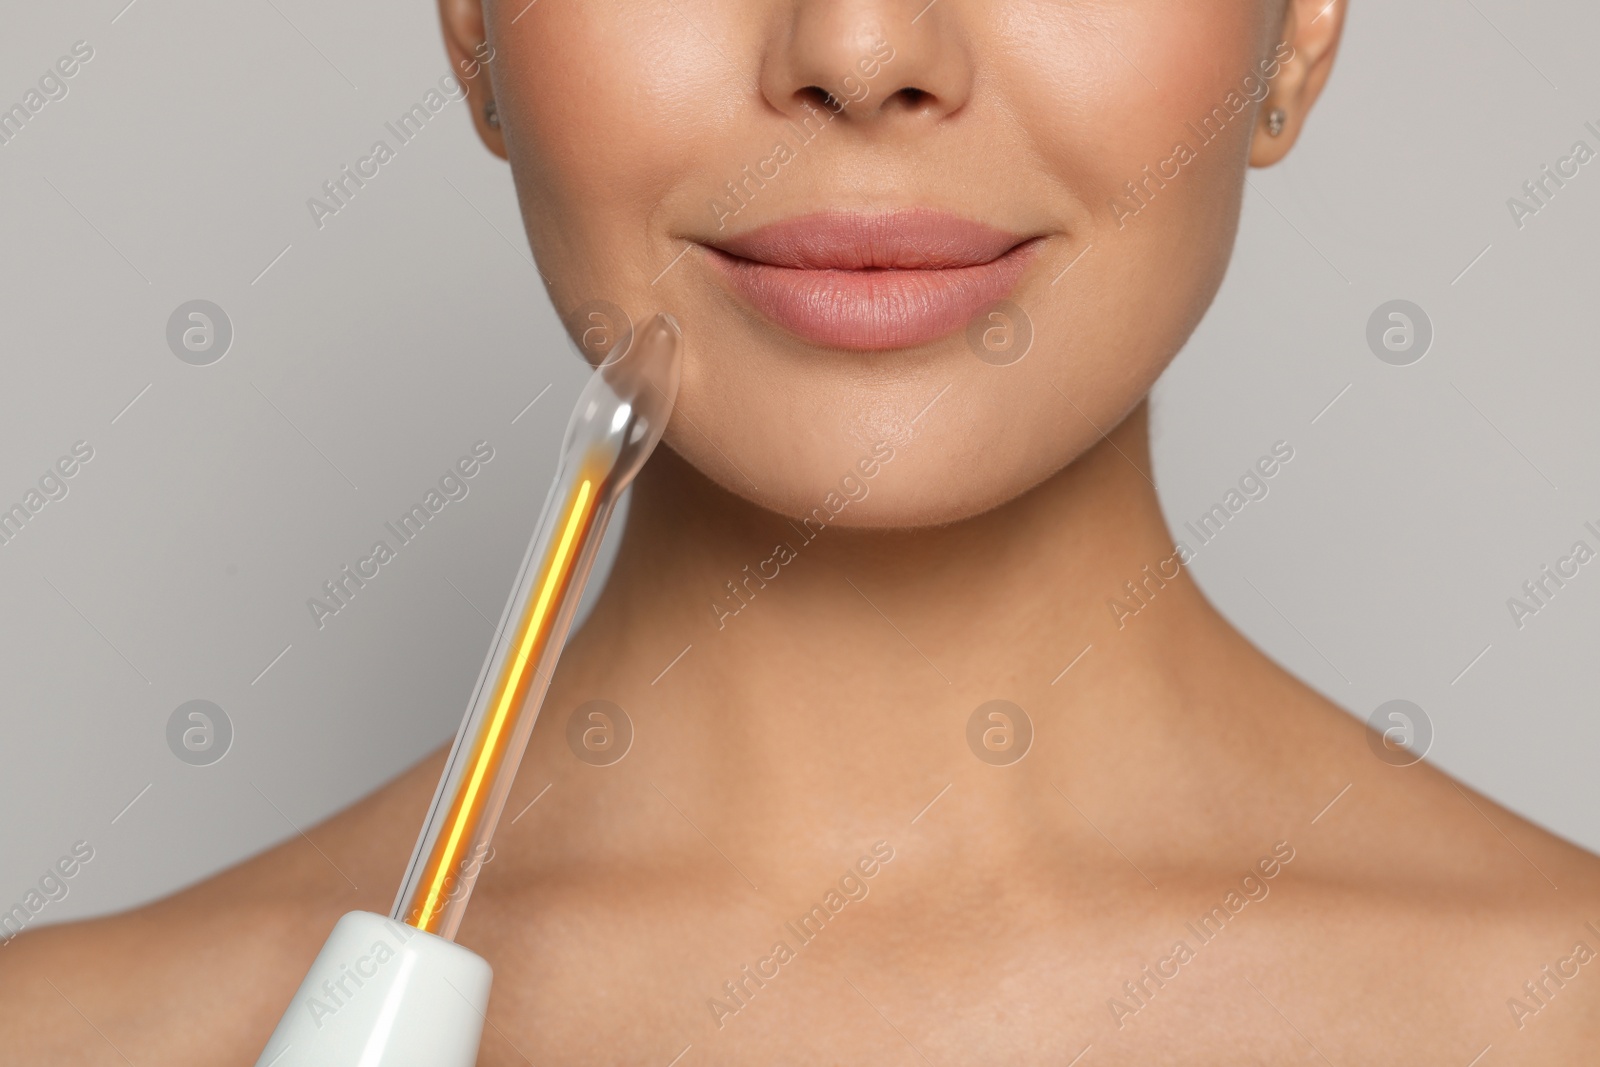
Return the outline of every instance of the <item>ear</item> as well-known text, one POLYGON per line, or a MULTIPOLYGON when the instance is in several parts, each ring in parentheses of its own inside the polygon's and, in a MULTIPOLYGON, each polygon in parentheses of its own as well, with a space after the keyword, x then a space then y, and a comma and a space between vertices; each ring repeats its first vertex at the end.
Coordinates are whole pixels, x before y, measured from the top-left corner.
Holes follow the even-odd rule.
POLYGON ((493 84, 488 70, 496 54, 488 41, 481 0, 439 0, 442 27, 446 48, 454 71, 466 88, 468 105, 479 136, 491 152, 503 159, 507 156, 502 130, 489 126, 486 108, 494 99, 493 84))
POLYGON ((1268 61, 1281 64, 1277 77, 1269 79, 1271 89, 1259 108, 1250 161, 1253 166, 1266 167, 1281 161, 1294 145, 1308 115, 1329 77, 1343 28, 1346 0, 1285 0, 1286 8, 1281 39, 1274 54, 1268 61), (1276 109, 1283 112, 1283 125, 1278 137, 1270 134, 1270 116, 1276 109))

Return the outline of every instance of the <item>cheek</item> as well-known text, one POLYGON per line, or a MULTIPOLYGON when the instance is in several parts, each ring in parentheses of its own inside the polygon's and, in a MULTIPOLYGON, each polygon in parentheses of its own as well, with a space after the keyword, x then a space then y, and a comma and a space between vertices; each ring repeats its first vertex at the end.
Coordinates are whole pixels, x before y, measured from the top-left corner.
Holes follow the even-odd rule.
MULTIPOLYGON (((1026 150, 1071 203, 1069 226, 1075 253, 1085 251, 1080 265, 1051 285, 1048 277, 1026 300, 1049 374, 1100 427, 1112 425, 1139 401, 1201 318, 1221 281, 1232 246, 1254 117, 1254 105, 1229 113, 1224 103, 1270 50, 1262 6, 1254 0, 1225 0, 1179 5, 1131 0, 1119 5, 1024 5, 1003 25, 999 46, 1008 55, 991 63, 1001 96, 1011 102, 1026 150), (1208 131, 1201 120, 1222 106, 1227 120, 1208 131), (1173 163, 1181 143, 1193 153, 1182 166, 1173 163)), ((1047 384, 1018 373, 1010 383, 1012 411, 1033 413, 1041 441, 1050 431, 1050 405, 1036 399, 1060 400, 1047 384)))
MULTIPOLYGON (((603 279, 649 269, 667 246, 651 244, 653 212, 675 180, 695 166, 696 150, 720 128, 727 128, 742 102, 733 88, 740 79, 716 48, 694 28, 738 27, 741 22, 688 0, 667 4, 637 0, 615 0, 607 3, 538 3, 512 23, 520 4, 496 5, 495 46, 501 57, 494 72, 496 99, 507 118, 507 142, 531 243, 559 290, 588 289, 571 295, 577 301, 611 296, 603 279)), ((637 319, 651 309, 626 308, 637 319)), ((729 43, 728 55, 742 54, 729 43)))
POLYGON ((1163 227, 1205 226, 1219 194, 1234 191, 1244 170, 1255 106, 1227 114, 1225 103, 1268 51, 1258 0, 1222 0, 1185 5, 1133 0, 1101 11, 1101 5, 1022 5, 1004 27, 998 46, 1005 52, 991 64, 999 94, 1011 104, 1028 150, 1085 214, 1078 228, 1086 242, 1097 241, 1102 252, 1112 240, 1107 230, 1124 233, 1114 201, 1138 210, 1140 201, 1129 198, 1129 183, 1137 184, 1156 209, 1140 213, 1141 229, 1156 215, 1163 227), (1226 112, 1219 132, 1205 128, 1203 121, 1218 106, 1226 112), (1193 160, 1176 169, 1173 164, 1180 143, 1192 150, 1193 160), (1145 168, 1156 171, 1163 166, 1178 179, 1147 178, 1145 168))

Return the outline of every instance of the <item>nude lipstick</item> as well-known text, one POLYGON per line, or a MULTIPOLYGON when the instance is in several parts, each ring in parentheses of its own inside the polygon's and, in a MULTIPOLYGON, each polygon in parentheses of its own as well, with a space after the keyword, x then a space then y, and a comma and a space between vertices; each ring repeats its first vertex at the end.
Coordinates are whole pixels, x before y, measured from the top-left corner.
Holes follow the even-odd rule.
POLYGON ((705 242, 710 261, 734 292, 770 320, 801 338, 822 346, 861 351, 906 348, 933 341, 962 328, 980 310, 1010 293, 1017 285, 1037 245, 1037 240, 944 212, 918 209, 880 214, 822 213, 788 219, 728 238, 705 242))

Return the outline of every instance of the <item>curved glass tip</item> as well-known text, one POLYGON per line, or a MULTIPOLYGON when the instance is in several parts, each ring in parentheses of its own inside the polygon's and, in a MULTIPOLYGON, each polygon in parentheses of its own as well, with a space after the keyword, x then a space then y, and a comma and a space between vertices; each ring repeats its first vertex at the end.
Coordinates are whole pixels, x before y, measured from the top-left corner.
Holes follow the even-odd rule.
POLYGON ((668 313, 659 313, 629 338, 624 338, 602 364, 580 394, 565 434, 564 460, 598 466, 607 472, 606 487, 614 493, 628 485, 660 440, 672 412, 681 378, 682 336, 678 322, 668 313))

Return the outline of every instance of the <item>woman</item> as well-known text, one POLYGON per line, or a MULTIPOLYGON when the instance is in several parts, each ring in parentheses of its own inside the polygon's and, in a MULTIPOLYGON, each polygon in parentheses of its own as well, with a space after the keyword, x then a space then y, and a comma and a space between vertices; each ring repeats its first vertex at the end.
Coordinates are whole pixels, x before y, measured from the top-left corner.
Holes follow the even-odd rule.
MULTIPOLYGON (((490 960, 497 975, 481 1063, 527 1063, 1578 1063, 1600 1042, 1600 978, 1581 977, 1600 942, 1600 874, 1594 858, 1405 758, 1259 654, 1209 606, 1189 578, 1151 484, 1145 394, 1208 307, 1228 263, 1247 166, 1277 163, 1292 147, 1331 70, 1345 10, 1339 0, 666 0, 441 0, 446 46, 470 79, 478 133, 512 167, 529 236, 557 307, 581 322, 598 302, 678 317, 688 343, 680 403, 663 448, 637 483, 623 546, 605 594, 566 652, 459 940, 490 960), (635 734, 625 758, 597 757, 566 741, 573 710, 599 698, 622 708, 635 734)), ((26 933, 5 949, 0 1008, 6 1063, 252 1063, 335 917, 355 907, 387 912, 441 767, 443 750, 376 794, 291 842, 170 899, 117 917, 26 933)), ((1262 457, 1261 476, 1293 456, 1286 442, 1262 457)))

